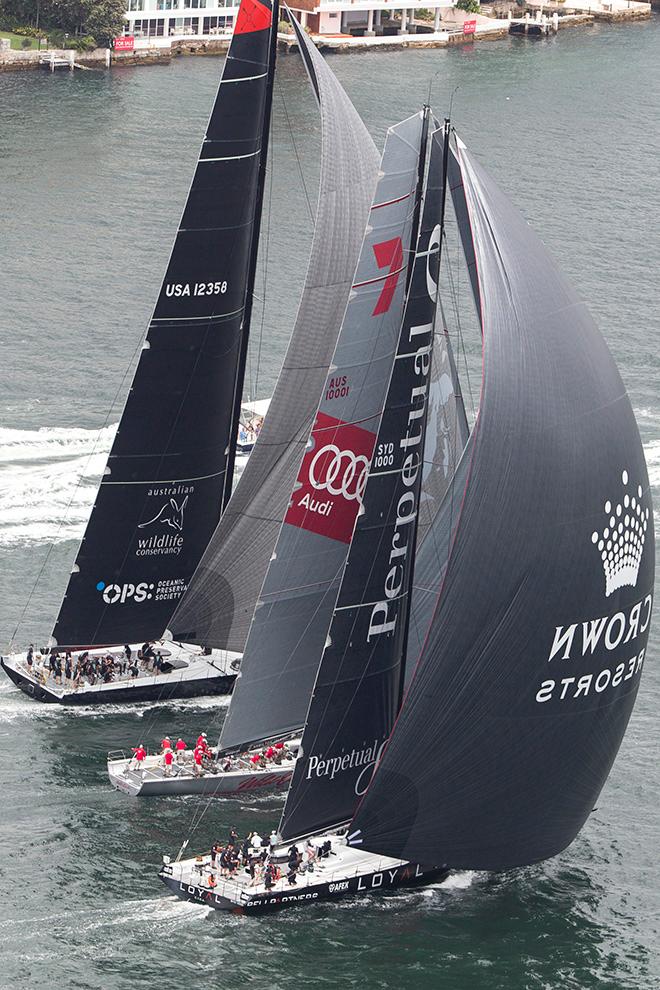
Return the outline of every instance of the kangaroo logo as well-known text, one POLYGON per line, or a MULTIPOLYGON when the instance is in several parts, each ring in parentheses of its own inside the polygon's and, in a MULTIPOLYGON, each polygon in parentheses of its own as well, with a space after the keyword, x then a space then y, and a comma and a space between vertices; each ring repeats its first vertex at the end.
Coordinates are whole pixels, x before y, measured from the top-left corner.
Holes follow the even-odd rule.
POLYGON ((184 511, 188 501, 188 494, 180 504, 180 506, 174 498, 170 498, 153 518, 146 522, 139 524, 138 529, 146 528, 154 523, 159 522, 172 528, 179 532, 183 531, 183 523, 184 511))

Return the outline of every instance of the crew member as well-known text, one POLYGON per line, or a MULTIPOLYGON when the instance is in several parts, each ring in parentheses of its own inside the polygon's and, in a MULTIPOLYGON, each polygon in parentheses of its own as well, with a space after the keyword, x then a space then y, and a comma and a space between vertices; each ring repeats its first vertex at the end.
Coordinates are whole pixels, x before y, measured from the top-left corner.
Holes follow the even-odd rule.
POLYGON ((172 767, 174 760, 174 755, 170 747, 164 750, 163 761, 165 769, 165 775, 170 776, 172 772, 172 767))
POLYGON ((175 745, 176 752, 177 762, 181 763, 184 759, 184 755, 186 748, 186 744, 184 740, 179 737, 175 745))
POLYGON ((145 748, 141 742, 137 747, 133 749, 135 765, 135 767, 139 767, 145 759, 147 754, 145 748))
POLYGON ((161 741, 161 749, 164 751, 168 749, 171 750, 172 746, 169 736, 166 735, 161 741))

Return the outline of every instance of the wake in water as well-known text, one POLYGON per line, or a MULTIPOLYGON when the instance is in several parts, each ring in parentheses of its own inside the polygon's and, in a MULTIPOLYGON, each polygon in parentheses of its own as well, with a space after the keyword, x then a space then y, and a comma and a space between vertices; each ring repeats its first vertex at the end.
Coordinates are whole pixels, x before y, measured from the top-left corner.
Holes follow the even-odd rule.
MULTIPOLYGON (((98 430, 78 428, 43 428, 35 430, 0 429, 0 546, 8 547, 57 543, 80 539, 89 516, 117 427, 113 424, 98 430)), ((240 476, 247 460, 245 454, 236 457, 235 479, 240 476)))
POLYGON ((11 546, 62 542, 80 537, 90 512, 116 429, 114 424, 98 430, 75 428, 45 428, 34 430, 0 429, 0 546, 11 546))

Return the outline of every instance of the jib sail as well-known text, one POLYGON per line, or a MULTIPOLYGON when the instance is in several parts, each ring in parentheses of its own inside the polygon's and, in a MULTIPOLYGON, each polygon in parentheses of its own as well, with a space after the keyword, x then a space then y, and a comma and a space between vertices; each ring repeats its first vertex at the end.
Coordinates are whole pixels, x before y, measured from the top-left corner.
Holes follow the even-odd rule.
POLYGON ((417 183, 422 115, 418 114, 389 130, 381 164, 381 171, 343 324, 308 442, 251 625, 239 678, 221 737, 223 748, 293 730, 303 726, 370 464, 397 347, 404 304, 417 183))
POLYGON ((242 0, 223 74, 168 267, 95 504, 52 636, 59 646, 112 644, 161 636, 192 575, 218 521, 223 500, 228 497, 242 387, 256 257, 269 124, 278 10, 267 0, 242 0))
MULTIPOLYGON (((407 302, 375 450, 313 694, 302 739, 302 754, 297 762, 279 830, 284 839, 315 832, 351 818, 360 796, 365 792, 378 757, 392 729, 399 705, 407 631, 407 621, 424 465, 424 449, 435 326, 443 191, 443 131, 435 131, 430 138, 431 152, 419 235, 411 249, 416 250, 407 302)), ((425 147, 421 160, 426 168, 425 147)))
POLYGON ((379 157, 374 144, 350 100, 307 34, 293 20, 303 57, 320 104, 322 134, 321 169, 313 243, 303 292, 292 335, 264 425, 253 451, 187 593, 172 619, 171 628, 175 638, 243 652, 252 616, 304 452, 342 322, 376 182, 379 157))
POLYGON ((470 443, 470 463, 439 602, 400 716, 353 823, 353 842, 378 853, 460 868, 500 869, 532 863, 558 853, 573 840, 592 809, 616 755, 636 697, 648 638, 654 571, 653 515, 644 455, 631 404, 608 349, 582 302, 556 269, 541 241, 485 171, 459 142, 455 154, 464 185, 476 259, 483 316, 484 368, 480 412, 470 443))

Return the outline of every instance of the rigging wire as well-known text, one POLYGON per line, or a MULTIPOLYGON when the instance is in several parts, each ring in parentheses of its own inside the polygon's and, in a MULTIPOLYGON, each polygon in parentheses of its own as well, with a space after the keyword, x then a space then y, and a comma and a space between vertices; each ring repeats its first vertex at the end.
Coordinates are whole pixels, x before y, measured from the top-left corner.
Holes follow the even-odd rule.
POLYGON ((286 122, 297 163, 302 186, 310 218, 314 223, 314 215, 306 185, 305 178, 297 146, 295 140, 294 131, 290 119, 283 89, 281 82, 276 79, 276 83, 281 100, 286 122))
POLYGON ((83 477, 87 477, 87 471, 92 459, 96 454, 101 433, 109 426, 109 422, 115 410, 120 395, 124 390, 125 381, 134 367, 137 354, 141 351, 145 338, 143 333, 136 345, 130 357, 118 386, 112 399, 102 426, 99 430, 91 451, 88 456, 84 469, 80 471, 77 481, 47 549, 45 557, 30 590, 24 607, 19 617, 8 645, 8 653, 12 648, 15 640, 49 560, 57 542, 59 534, 67 519, 72 505, 82 482, 83 477))

